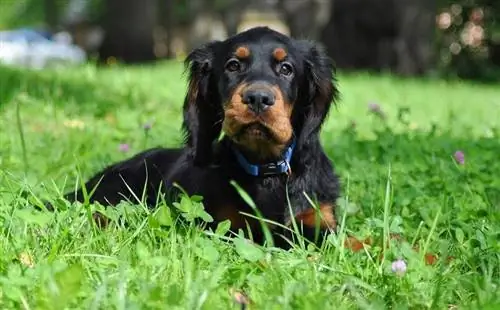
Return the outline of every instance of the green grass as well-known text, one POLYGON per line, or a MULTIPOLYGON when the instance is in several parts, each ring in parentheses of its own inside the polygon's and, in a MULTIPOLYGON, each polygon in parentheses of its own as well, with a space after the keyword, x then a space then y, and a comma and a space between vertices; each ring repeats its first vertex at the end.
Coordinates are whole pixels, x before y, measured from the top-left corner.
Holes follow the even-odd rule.
POLYGON ((53 72, 31 72, 0 68, 0 309, 237 309, 231 290, 244 291, 252 301, 252 309, 426 309, 446 309, 450 304, 465 309, 497 309, 500 305, 500 132, 497 125, 500 119, 500 88, 491 86, 433 80, 404 80, 388 76, 340 75, 339 82, 342 98, 337 108, 333 109, 322 135, 324 145, 342 179, 343 191, 338 211, 343 226, 338 236, 330 236, 321 250, 300 246, 289 252, 252 245, 238 237, 227 240, 220 237, 224 227, 210 233, 189 223, 189 217, 200 216, 196 201, 184 200, 180 206, 187 221, 178 225, 170 209, 163 205, 152 213, 130 203, 121 205, 110 216, 126 217, 128 226, 114 225, 103 231, 92 225, 88 215, 100 206, 64 204, 56 213, 34 212, 30 206, 39 199, 57 200, 61 194, 106 165, 153 145, 176 146, 180 143, 180 109, 186 85, 180 64, 172 63, 152 67, 98 70, 89 67, 53 72), (354 254, 340 246, 346 234, 382 240, 389 232, 402 234, 409 243, 392 243, 381 260, 377 245, 354 254), (402 257, 409 267, 402 277, 391 272, 391 262, 402 257), (368 102, 377 102, 388 117, 384 121, 367 110, 368 102), (438 253, 439 261, 434 265, 425 265, 423 257, 424 252, 438 253), (452 157, 457 149, 465 152, 465 165, 458 165, 452 157), (125 153, 118 150, 119 143, 128 143, 132 149, 125 153), (142 127, 145 122, 153 122, 153 128, 146 134, 142 127), (412 251, 412 245, 419 245, 423 252, 412 251), (446 264, 446 256, 455 258, 446 264))

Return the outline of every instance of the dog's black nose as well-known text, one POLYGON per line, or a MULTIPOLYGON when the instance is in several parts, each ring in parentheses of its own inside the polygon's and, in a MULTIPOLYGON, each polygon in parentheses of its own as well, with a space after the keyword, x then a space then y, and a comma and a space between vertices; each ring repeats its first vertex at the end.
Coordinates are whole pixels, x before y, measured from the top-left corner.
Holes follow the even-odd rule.
POLYGON ((275 97, 273 93, 269 90, 261 89, 248 89, 244 94, 242 99, 243 103, 247 104, 253 111, 258 113, 264 111, 275 103, 275 97))

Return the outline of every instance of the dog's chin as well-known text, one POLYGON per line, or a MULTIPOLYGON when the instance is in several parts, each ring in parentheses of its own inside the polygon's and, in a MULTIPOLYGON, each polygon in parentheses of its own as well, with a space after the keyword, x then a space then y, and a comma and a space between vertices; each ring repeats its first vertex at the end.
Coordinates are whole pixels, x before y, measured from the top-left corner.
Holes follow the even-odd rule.
POLYGON ((268 140, 274 140, 274 137, 272 133, 268 128, 263 125, 258 123, 254 123, 254 124, 245 125, 240 131, 240 135, 245 136, 246 139, 251 140, 261 140, 259 139, 268 140))
POLYGON ((250 144, 272 143, 271 144, 277 143, 275 137, 270 129, 261 124, 257 123, 248 124, 244 125, 237 131, 236 135, 234 135, 233 140, 239 144, 243 146, 247 146, 250 144))
POLYGON ((241 127, 234 136, 230 137, 233 142, 237 145, 238 149, 244 153, 251 160, 255 162, 262 162, 274 159, 280 157, 286 143, 280 143, 276 136, 273 133, 271 129, 259 123, 255 123, 251 124, 248 124, 241 127))

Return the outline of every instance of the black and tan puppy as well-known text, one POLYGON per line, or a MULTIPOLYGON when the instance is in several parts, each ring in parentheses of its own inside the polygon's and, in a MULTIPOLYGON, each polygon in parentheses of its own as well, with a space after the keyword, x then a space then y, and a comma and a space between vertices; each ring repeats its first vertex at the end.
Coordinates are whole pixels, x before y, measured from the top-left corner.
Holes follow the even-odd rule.
MULTIPOLYGON (((133 199, 132 191, 140 198, 145 189, 148 204, 155 205, 157 195, 172 190, 172 184, 177 183, 189 194, 203 196, 204 206, 217 222, 230 219, 232 231, 249 226, 255 239, 262 241, 261 227, 254 219, 243 216, 240 212, 254 214, 230 182, 234 181, 249 194, 265 218, 286 225, 291 223, 289 202, 297 223, 304 228, 305 237, 311 239, 316 227, 324 232, 335 228, 334 204, 339 194, 339 185, 331 163, 325 154, 319 140, 320 129, 337 94, 334 80, 332 63, 319 46, 312 42, 293 39, 265 27, 258 27, 238 34, 223 41, 212 42, 191 52, 185 61, 189 74, 189 85, 183 108, 184 117, 185 145, 178 149, 152 149, 104 169, 85 184, 89 192, 99 183, 90 200, 112 205, 123 199, 133 199), (311 205, 308 196, 316 203, 316 208, 311 205)), ((70 201, 83 200, 82 191, 64 196, 70 201)), ((275 234, 284 233, 275 227, 275 234)))

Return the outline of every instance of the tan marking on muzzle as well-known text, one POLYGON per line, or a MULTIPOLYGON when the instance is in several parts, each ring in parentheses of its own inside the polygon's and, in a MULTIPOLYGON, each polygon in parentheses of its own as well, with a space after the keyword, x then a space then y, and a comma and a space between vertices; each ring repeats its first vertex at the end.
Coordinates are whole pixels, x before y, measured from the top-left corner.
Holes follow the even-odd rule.
POLYGON ((229 101, 225 106, 225 117, 223 123, 223 130, 227 136, 232 137, 244 126, 256 122, 264 126, 271 132, 273 139, 260 138, 249 133, 239 137, 238 143, 246 148, 255 152, 258 157, 266 158, 280 155, 292 136, 293 131, 290 118, 292 113, 293 104, 287 102, 283 94, 278 86, 260 82, 250 84, 244 83, 238 86, 234 91, 229 101), (273 93, 275 97, 275 103, 266 110, 258 114, 249 109, 248 105, 243 102, 242 94, 251 89, 263 89, 273 93))

